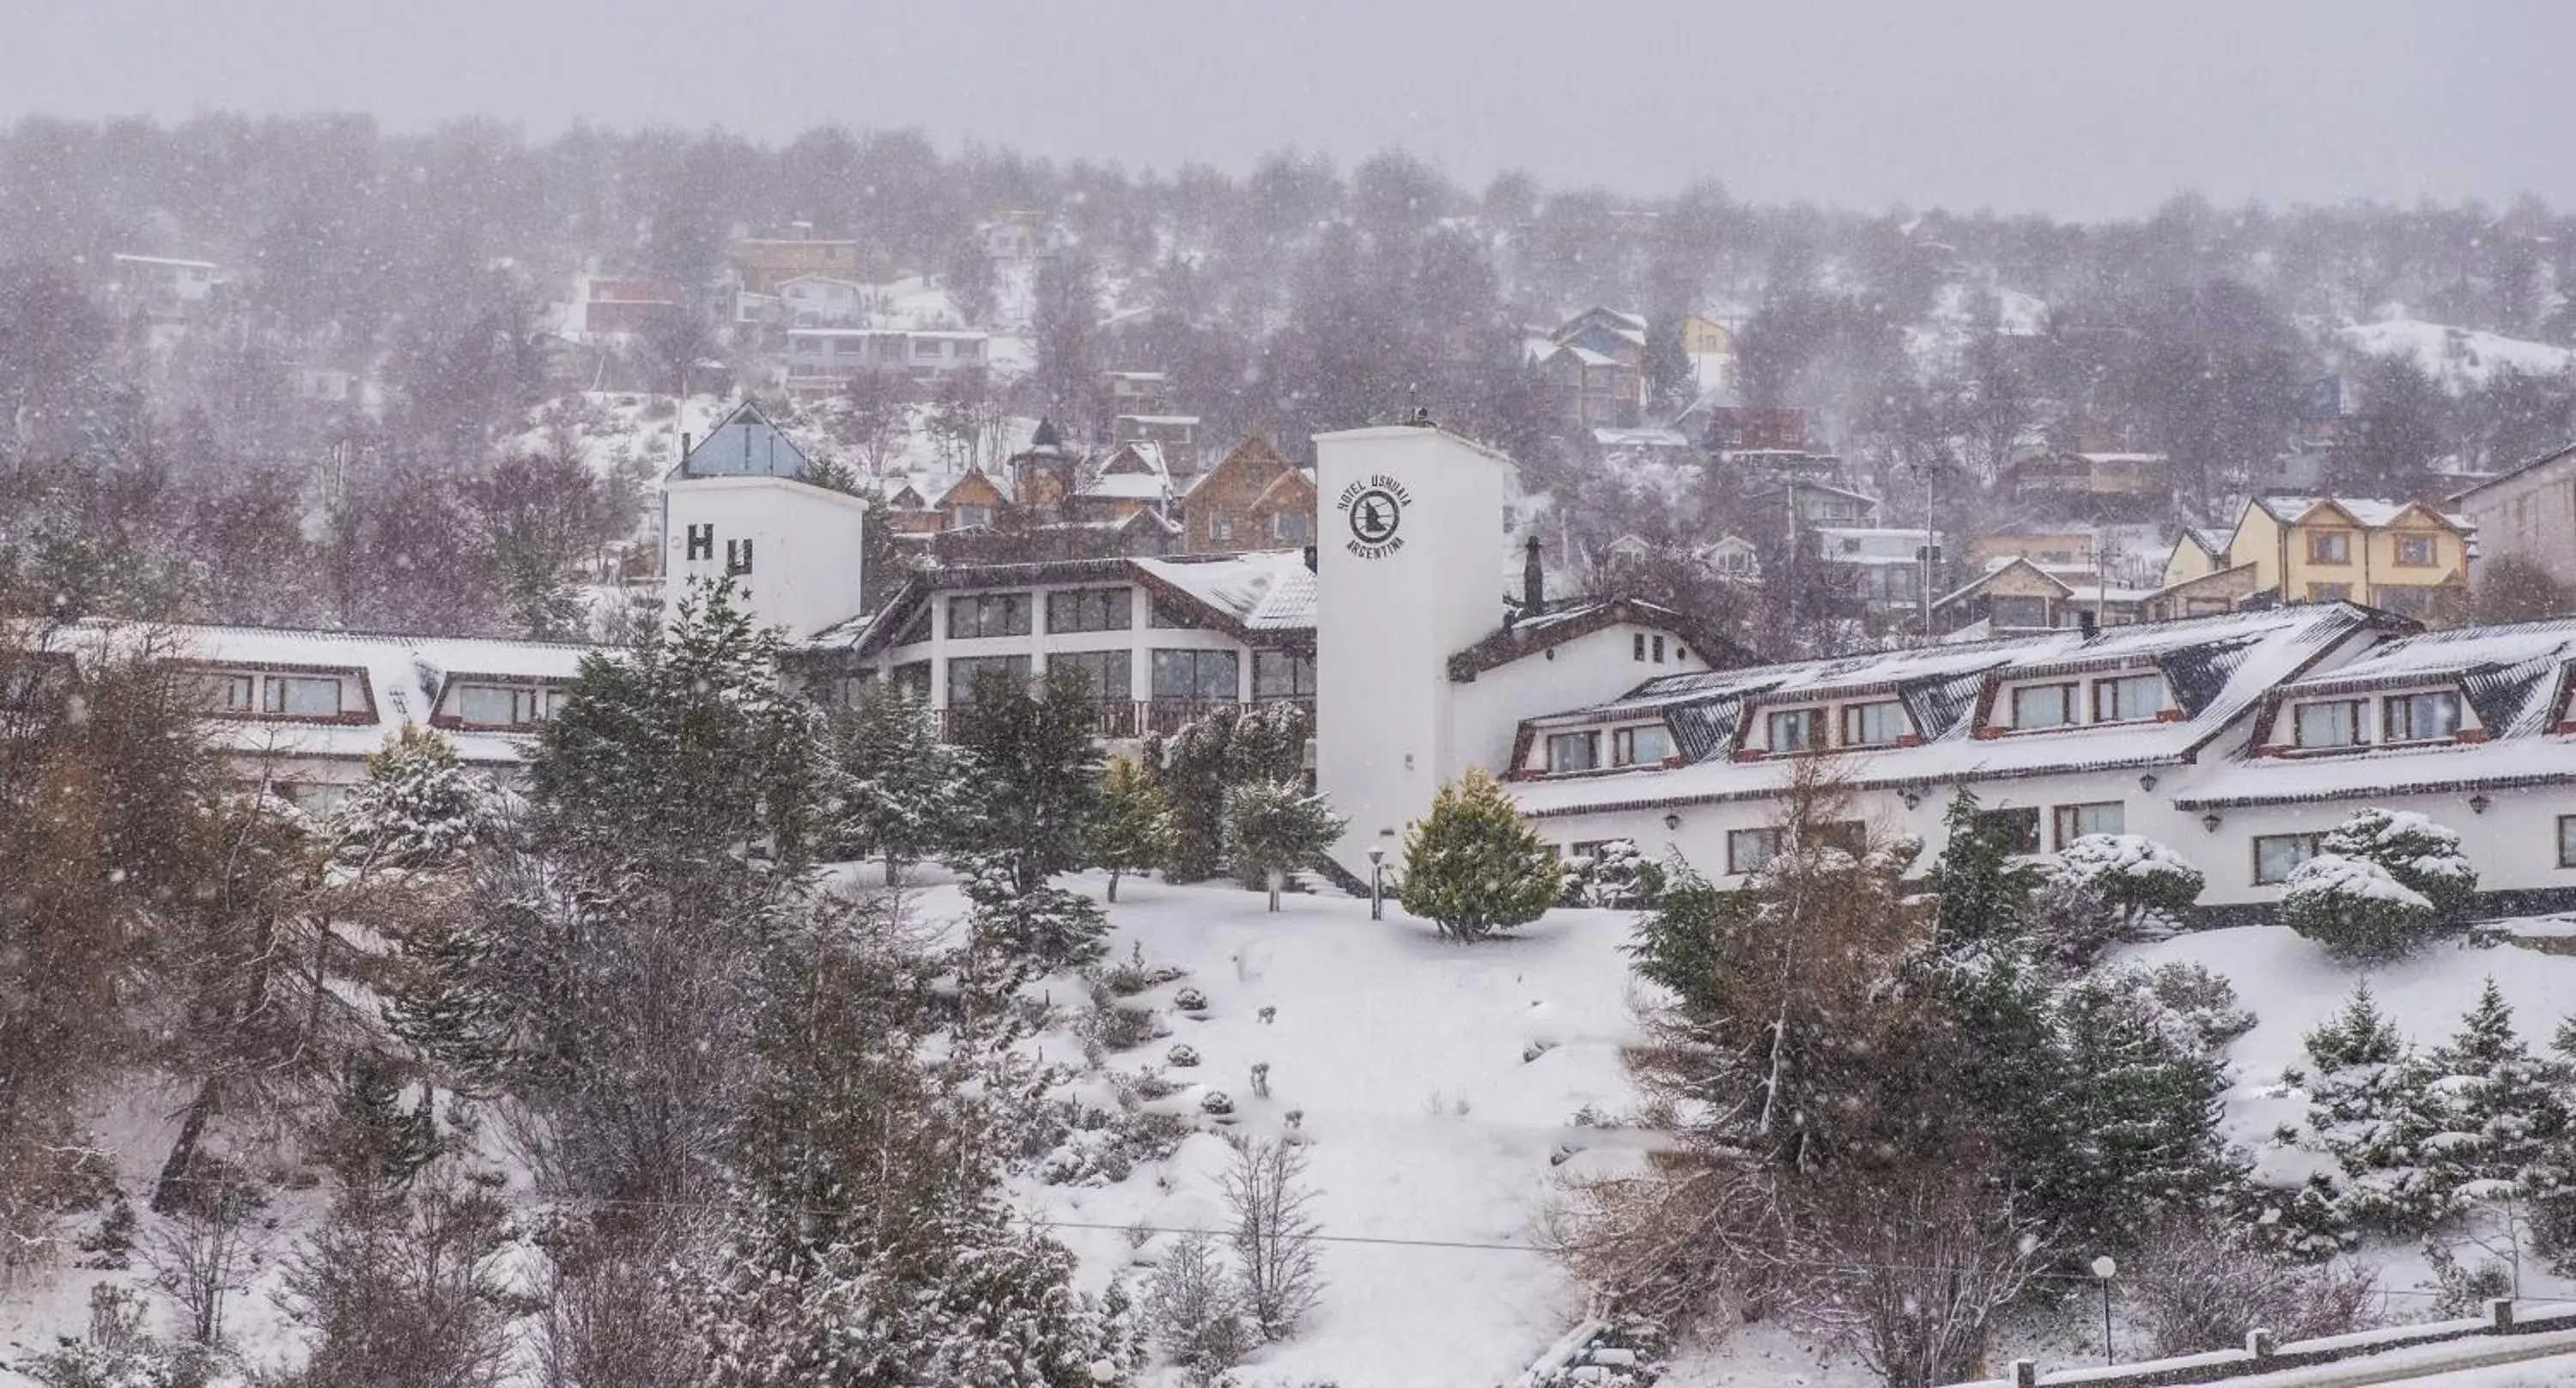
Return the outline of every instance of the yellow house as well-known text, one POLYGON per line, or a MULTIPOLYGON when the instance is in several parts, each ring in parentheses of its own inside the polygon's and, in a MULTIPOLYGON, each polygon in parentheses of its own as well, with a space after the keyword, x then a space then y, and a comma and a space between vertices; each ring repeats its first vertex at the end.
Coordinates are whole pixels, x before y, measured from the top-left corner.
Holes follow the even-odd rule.
POLYGON ((2351 601, 2413 617, 2440 620, 2466 611, 2468 522, 2418 503, 2341 498, 2261 497, 2249 502, 2227 546, 2231 562, 2255 566, 2257 590, 2277 590, 2284 601, 2351 601))
POLYGON ((1691 356, 1715 355, 1722 356, 1730 355, 1732 350, 1732 330, 1722 322, 1697 314, 1691 314, 1684 317, 1682 328, 1683 349, 1691 356))
POLYGON ((2161 586, 2170 587, 2230 568, 2229 547, 2231 532, 2222 529, 2186 527, 2178 537, 2163 570, 2161 586))

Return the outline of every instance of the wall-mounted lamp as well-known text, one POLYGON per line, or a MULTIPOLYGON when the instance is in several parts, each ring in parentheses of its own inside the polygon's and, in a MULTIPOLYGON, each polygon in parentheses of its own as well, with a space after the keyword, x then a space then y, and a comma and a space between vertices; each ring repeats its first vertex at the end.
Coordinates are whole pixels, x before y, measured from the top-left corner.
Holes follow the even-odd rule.
POLYGON ((1919 807, 1922 797, 1919 792, 1910 787, 1900 791, 1900 798, 1907 809, 1912 810, 1919 807))
POLYGON ((2138 778, 2142 791, 2152 792, 2158 783, 2158 777, 2152 773, 2145 773, 2138 778))
POLYGON ((2223 821, 2221 815, 2215 812, 2211 812, 2204 815, 2201 821, 2207 831, 2214 834, 2219 830, 2223 821))
POLYGON ((1668 831, 1676 831, 1680 828, 1682 821, 1681 817, 1676 813, 1668 813, 1663 818, 1663 822, 1668 831))
POLYGON ((2472 796, 2468 802, 2473 814, 2482 815, 2489 809, 2492 803, 2489 797, 2481 793, 2472 796))

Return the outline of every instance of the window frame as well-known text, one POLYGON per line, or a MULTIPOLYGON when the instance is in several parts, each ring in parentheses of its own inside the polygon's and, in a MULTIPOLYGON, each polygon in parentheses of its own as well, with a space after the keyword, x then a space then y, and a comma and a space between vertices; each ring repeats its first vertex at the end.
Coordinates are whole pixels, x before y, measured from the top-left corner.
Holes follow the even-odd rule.
POLYGON ((1252 651, 1252 697, 1255 702, 1316 698, 1315 658, 1312 654, 1292 650, 1257 648, 1252 651), (1283 661, 1286 665, 1289 687, 1287 692, 1265 691, 1265 675, 1279 668, 1283 661))
POLYGON ((1845 705, 1841 711, 1840 745, 1846 747, 1892 747, 1913 730, 1911 722, 1902 700, 1880 700, 1864 703, 1845 705), (1861 736, 1860 725, 1869 714, 1881 710, 1892 710, 1897 729, 1881 739, 1861 736))
POLYGON ((1678 751, 1669 726, 1661 722, 1618 727, 1612 731, 1612 767, 1622 767, 1659 765, 1676 755, 1678 751), (1661 739, 1662 750, 1655 755, 1643 758, 1636 756, 1636 735, 1647 732, 1661 739))
POLYGON ((2285 883, 2300 865, 2319 855, 2324 831, 2293 831, 2281 833, 2253 836, 2250 842, 2252 861, 2252 886, 2277 886, 2285 883), (2266 845, 2288 841, 2305 841, 2306 851, 2276 876, 2266 878, 2264 870, 2264 850, 2266 845))
POLYGON ((1775 826, 1761 826, 1753 828, 1729 830, 1726 837, 1727 870, 1730 875, 1743 876, 1761 871, 1777 858, 1780 846, 1781 830, 1775 826), (1743 861, 1746 856, 1755 856, 1757 860, 1748 864, 1743 861), (1746 848, 1756 850, 1752 855, 1742 852, 1746 848))
POLYGON ((947 636, 957 640, 999 639, 1031 636, 1033 616, 1030 594, 1024 591, 954 594, 947 601, 947 636), (973 629, 961 631, 958 618, 961 610, 974 613, 973 629), (993 620, 986 614, 995 608, 1000 612, 1000 630, 989 629, 993 620))
POLYGON ((2347 582, 2312 582, 2307 585, 2307 601, 2314 602, 2350 601, 2353 584, 2347 582))
POLYGON ((1116 647, 1103 649, 1074 650, 1050 652, 1046 658, 1046 667, 1051 674, 1060 663, 1091 675, 1092 698, 1103 703, 1133 702, 1133 652, 1130 648, 1116 647), (1123 676, 1117 683, 1123 687, 1113 691, 1109 688, 1110 682, 1101 673, 1113 668, 1123 676))
POLYGON ((1772 710, 1766 713, 1764 725, 1767 751, 1775 755, 1826 751, 1831 749, 1832 726, 1825 707, 1772 710), (1792 720, 1812 730, 1794 746, 1783 745, 1779 732, 1784 725, 1783 720, 1792 720))
POLYGON ((2051 827, 2056 851, 2063 852, 2074 839, 2093 834, 2125 834, 2125 800, 2074 803, 2051 807, 2051 827), (2086 811, 2098 812, 2106 809, 2115 812, 2120 820, 2120 827, 2111 829, 2086 829, 2081 827, 2082 817, 2086 811))
POLYGON ((1549 774, 1578 774, 1602 769, 1600 729, 1581 729, 1546 734, 1544 745, 1545 766, 1549 774), (1579 765, 1569 765, 1560 759, 1559 751, 1561 747, 1581 746, 1586 749, 1584 762, 1579 765))
POLYGON ((2081 704, 2076 681, 2018 685, 2008 692, 2012 717, 2011 727, 2014 731, 2054 729, 2081 725, 2081 704), (2053 691, 2058 697, 2061 718, 2056 722, 2032 723, 2024 718, 2024 697, 2053 691))
POLYGON ((1048 634, 1130 631, 1134 625, 1133 588, 1125 586, 1050 590, 1045 595, 1045 625, 1048 634), (1059 616, 1069 616, 1070 620, 1060 623, 1059 616))
POLYGON ((2368 700, 2357 698, 2330 698, 2299 701, 2290 706, 2291 730, 2291 746, 2301 750, 2341 750, 2368 745, 2367 736, 2369 729, 2368 700), (2343 741, 2310 743, 2305 738, 2305 716, 2310 710, 2342 709, 2348 722, 2351 735, 2343 741))
POLYGON ((1974 821, 1981 833, 1992 824, 2005 824, 2011 832, 2009 853, 2014 856, 2036 856, 2044 851, 2042 832, 2044 826, 2040 806, 2005 806, 1978 810, 1974 821))
POLYGON ((2439 561, 2438 536, 2428 533, 2399 533, 2393 536, 2393 566, 2405 568, 2437 568, 2439 561), (2409 546, 2422 547, 2422 559, 2408 559, 2409 546))
POLYGON ((2576 813, 2557 816, 2557 839, 2558 845, 2557 866, 2562 869, 2576 868, 2576 855, 2571 855, 2571 848, 2576 848, 2576 844, 2571 844, 2571 829, 2576 829, 2576 813))
POLYGON ((1241 702, 1243 674, 1241 652, 1235 649, 1204 647, 1156 647, 1150 651, 1148 671, 1148 697, 1154 702, 1208 704, 1241 702), (1188 666, 1190 693, 1164 693, 1164 676, 1166 668, 1176 668, 1184 664, 1188 666), (1226 691, 1220 695, 1201 692, 1211 686, 1211 669, 1221 663, 1231 670, 1226 691))
POLYGON ((2353 532, 2347 529, 2312 529, 2307 532, 2307 562, 2312 565, 2343 567, 2352 564, 2351 556, 2353 532))
POLYGON ((2454 740, 2462 725, 2463 706, 2456 690, 2430 690, 2386 696, 2381 701, 2380 744, 2385 745, 2426 743, 2454 740), (2449 710, 2449 727, 2441 732, 2425 733, 2417 730, 2414 706, 2422 700, 2438 700, 2447 703, 2449 710), (2402 710, 2405 729, 2402 735, 2397 725, 2402 710))
POLYGON ((2110 723, 2148 721, 2157 717, 2169 706, 2168 691, 2162 675, 2152 672, 2102 677, 2093 682, 2093 723, 2110 723), (2117 693, 2122 686, 2151 684, 2155 692, 2155 707, 2143 713, 2128 713, 2117 693), (2106 704, 2105 693, 2112 695, 2106 704))
POLYGON ((950 709, 972 707, 972 695, 977 676, 989 670, 1016 675, 1025 682, 1031 675, 1030 656, 1019 653, 949 657, 943 672, 950 709))
POLYGON ((264 677, 262 689, 262 712, 273 716, 288 717, 340 717, 346 708, 343 676, 328 675, 272 674, 264 677), (327 710, 293 708, 291 694, 295 688, 328 685, 331 691, 331 707, 327 710))

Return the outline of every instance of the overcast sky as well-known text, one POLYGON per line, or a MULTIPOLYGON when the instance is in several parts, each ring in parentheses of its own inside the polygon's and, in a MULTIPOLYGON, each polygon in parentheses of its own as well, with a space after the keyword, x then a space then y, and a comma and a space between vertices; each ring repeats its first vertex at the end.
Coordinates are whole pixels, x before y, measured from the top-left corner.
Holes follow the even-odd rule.
POLYGON ((1751 200, 2034 210, 2084 217, 2139 213, 2184 187, 2224 203, 2480 197, 2499 204, 2525 190, 2576 207, 2566 67, 2576 52, 2576 4, 2553 0, 2153 0, 1947 0, 1943 3, 1728 3, 1343 0, 1057 0, 395 0, 0 0, 0 45, 10 52, 0 114, 185 116, 207 110, 362 110, 401 130, 466 115, 501 116, 542 138, 573 121, 717 126, 775 141, 815 124, 922 127, 947 148, 967 138, 1163 171, 1189 159, 1241 170, 1261 151, 1288 145, 1328 151, 1342 164, 1400 143, 1476 189, 1499 167, 1524 166, 1551 182, 1662 194, 1706 173, 1751 200))

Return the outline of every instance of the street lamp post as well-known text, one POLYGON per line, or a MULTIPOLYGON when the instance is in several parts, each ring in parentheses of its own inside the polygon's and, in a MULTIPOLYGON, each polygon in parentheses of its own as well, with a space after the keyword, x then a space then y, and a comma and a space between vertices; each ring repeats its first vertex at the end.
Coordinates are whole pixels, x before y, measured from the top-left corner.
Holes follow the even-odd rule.
POLYGON ((2111 1286, 2117 1271, 2117 1263, 2112 1257, 2105 1255, 2092 1259, 2091 1268, 2099 1283, 2102 1293, 2106 1365, 2116 1363, 2112 1335, 2111 1286))
POLYGON ((1384 847, 1372 845, 1367 851, 1372 870, 1370 899, 1372 921, 1383 920, 1383 862, 1385 851, 1384 847))

